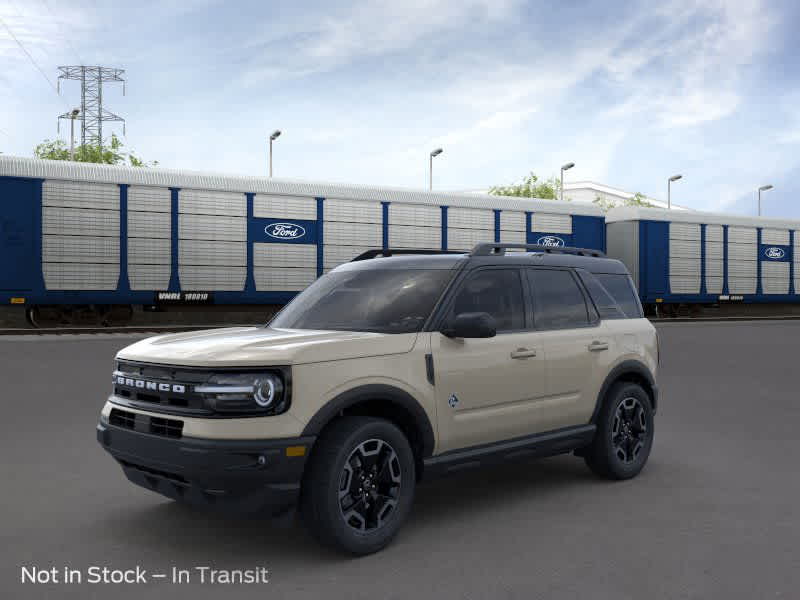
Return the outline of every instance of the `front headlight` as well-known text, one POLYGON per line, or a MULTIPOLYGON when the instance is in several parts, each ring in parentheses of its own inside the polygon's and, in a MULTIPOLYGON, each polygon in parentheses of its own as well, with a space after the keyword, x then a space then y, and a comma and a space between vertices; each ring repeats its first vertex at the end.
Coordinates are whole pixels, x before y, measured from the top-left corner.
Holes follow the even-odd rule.
POLYGON ((195 387, 194 391, 202 395, 208 408, 219 413, 261 414, 266 415, 280 414, 288 409, 289 401, 287 390, 284 380, 279 373, 221 373, 212 375, 204 384, 195 387))

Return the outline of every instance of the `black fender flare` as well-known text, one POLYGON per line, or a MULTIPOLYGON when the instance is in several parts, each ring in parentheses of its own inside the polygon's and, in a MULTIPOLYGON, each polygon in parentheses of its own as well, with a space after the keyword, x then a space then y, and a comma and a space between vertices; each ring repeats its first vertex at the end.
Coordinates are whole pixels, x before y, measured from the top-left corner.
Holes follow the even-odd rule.
POLYGON ((318 436, 327 424, 343 411, 362 402, 379 400, 392 404, 406 412, 411 418, 416 429, 420 435, 422 458, 431 457, 435 444, 434 432, 430 419, 420 403, 410 394, 404 390, 390 385, 382 384, 368 384, 353 388, 343 392, 325 404, 309 421, 302 432, 302 436, 318 436))
POLYGON ((596 423, 603 401, 610 387, 619 379, 624 379, 626 375, 633 375, 641 378, 645 380, 649 386, 651 396, 653 412, 655 413, 657 409, 658 399, 658 388, 655 382, 655 379, 649 368, 642 362, 635 360, 626 360, 615 366, 609 373, 601 386, 596 402, 596 405, 591 418, 590 423, 596 423))

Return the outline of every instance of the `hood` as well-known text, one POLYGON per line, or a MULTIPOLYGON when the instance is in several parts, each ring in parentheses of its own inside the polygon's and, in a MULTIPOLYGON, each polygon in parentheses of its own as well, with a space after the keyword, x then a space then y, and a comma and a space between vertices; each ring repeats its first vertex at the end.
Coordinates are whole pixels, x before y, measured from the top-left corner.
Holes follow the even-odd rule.
POLYGON ((412 350, 417 334, 387 334, 364 332, 277 329, 261 327, 238 327, 171 334, 148 338, 125 348, 118 353, 117 358, 151 363, 190 366, 244 367, 300 364, 404 353, 412 350))

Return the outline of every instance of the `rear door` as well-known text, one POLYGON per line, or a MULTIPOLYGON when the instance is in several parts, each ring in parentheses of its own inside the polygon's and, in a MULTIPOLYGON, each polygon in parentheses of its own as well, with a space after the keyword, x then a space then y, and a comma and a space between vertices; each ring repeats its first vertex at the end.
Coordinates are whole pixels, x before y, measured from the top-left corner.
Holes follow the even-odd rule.
POLYGON ((600 321, 593 305, 588 299, 576 275, 569 269, 547 268, 526 268, 526 275, 532 298, 535 326, 544 352, 547 386, 547 402, 542 404, 541 416, 537 425, 540 432, 587 423, 593 412, 599 387, 597 382, 607 371, 612 349, 613 339, 600 321))
POLYGON ((36 203, 36 195, 39 185, 36 181, 24 179, 0 177, 0 291, 27 291, 32 289, 35 261, 39 259, 34 255, 34 232, 36 203))

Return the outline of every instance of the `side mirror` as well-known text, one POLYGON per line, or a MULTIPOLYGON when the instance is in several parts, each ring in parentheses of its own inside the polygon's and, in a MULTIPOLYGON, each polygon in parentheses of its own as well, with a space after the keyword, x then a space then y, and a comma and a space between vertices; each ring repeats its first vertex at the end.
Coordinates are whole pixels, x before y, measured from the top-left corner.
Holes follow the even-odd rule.
POLYGON ((442 334, 451 338, 488 338, 496 336, 496 321, 492 316, 485 312, 459 313, 453 320, 448 327, 442 330, 442 334))

